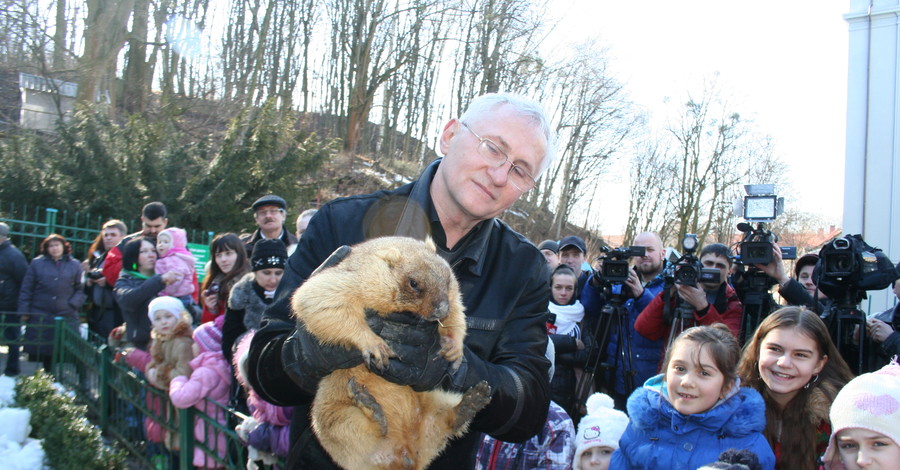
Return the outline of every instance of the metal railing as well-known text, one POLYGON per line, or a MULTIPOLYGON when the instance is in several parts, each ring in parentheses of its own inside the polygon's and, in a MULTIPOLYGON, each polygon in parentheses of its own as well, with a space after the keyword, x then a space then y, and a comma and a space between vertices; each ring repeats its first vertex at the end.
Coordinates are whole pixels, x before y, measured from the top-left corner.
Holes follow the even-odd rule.
MULTIPOLYGON (((114 362, 114 352, 104 343, 104 339, 88 332, 86 340, 59 317, 53 324, 31 325, 21 322, 16 314, 0 313, 0 332, 5 332, 7 328, 53 328, 52 359, 52 373, 58 382, 75 392, 77 399, 88 407, 90 420, 100 427, 104 434, 128 453, 129 468, 164 469, 193 469, 195 449, 202 453, 203 467, 234 469, 245 469, 249 451, 233 429, 234 424, 243 422, 247 416, 223 405, 203 399, 207 409, 214 409, 216 416, 211 416, 196 408, 178 409, 173 406, 166 392, 149 385, 141 373, 119 362, 114 362), (195 425, 202 425, 202 437, 195 436, 195 425)), ((14 340, 0 333, 0 345, 49 346, 46 342, 27 340, 23 334, 14 340)))
MULTIPOLYGON (((87 259, 87 250, 100 231, 102 224, 106 221, 116 217, 77 212, 37 206, 21 205, 11 203, 0 206, 0 221, 10 225, 10 238, 29 260, 38 255, 41 241, 50 234, 57 233, 63 236, 71 244, 73 257, 80 259, 87 259)), ((215 233, 193 229, 187 231, 188 240, 194 243, 208 246, 215 233)), ((126 223, 129 233, 135 233, 140 227, 138 219, 120 218, 126 223)))

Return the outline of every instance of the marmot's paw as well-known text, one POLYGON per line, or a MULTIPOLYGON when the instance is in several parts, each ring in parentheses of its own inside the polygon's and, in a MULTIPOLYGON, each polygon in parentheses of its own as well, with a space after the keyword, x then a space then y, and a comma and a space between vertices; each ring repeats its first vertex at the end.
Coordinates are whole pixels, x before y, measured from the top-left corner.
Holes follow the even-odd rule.
MULTIPOLYGON (((441 356, 449 362, 454 362, 460 360, 463 354, 463 342, 459 339, 451 335, 445 335, 440 338, 441 344, 441 348, 440 352, 441 356)), ((459 367, 457 363, 455 367, 459 367)))
POLYGON ((456 420, 454 426, 454 433, 459 431, 471 421, 479 411, 485 407, 491 400, 491 388, 486 381, 482 381, 466 391, 456 409, 456 420))
POLYGON ((388 367, 390 357, 397 357, 396 353, 382 340, 372 346, 360 348, 364 359, 370 369, 374 367, 381 371, 388 367))

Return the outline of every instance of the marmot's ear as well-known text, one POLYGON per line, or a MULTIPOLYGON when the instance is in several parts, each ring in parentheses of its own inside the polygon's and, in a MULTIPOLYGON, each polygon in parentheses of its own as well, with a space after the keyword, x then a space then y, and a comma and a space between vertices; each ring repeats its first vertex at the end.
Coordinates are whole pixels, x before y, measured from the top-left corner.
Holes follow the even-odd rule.
POLYGON ((425 245, 431 252, 436 253, 436 246, 431 236, 426 236, 425 241, 424 240, 425 245))
POLYGON ((394 268, 396 266, 400 264, 404 261, 404 257, 400 250, 394 247, 389 247, 380 251, 378 255, 387 263, 390 268, 394 268))

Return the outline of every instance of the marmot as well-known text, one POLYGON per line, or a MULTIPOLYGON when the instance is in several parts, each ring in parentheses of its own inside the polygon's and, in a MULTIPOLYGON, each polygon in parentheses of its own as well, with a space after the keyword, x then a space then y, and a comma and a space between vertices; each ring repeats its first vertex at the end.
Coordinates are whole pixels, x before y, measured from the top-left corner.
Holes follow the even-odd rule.
POLYGON ((366 366, 384 368, 395 354, 385 342, 371 330, 366 321, 366 310, 382 315, 398 312, 411 312, 434 322, 441 335, 441 355, 451 363, 462 359, 465 330, 465 315, 458 284, 448 263, 437 255, 433 243, 401 237, 384 237, 370 240, 352 247, 348 256, 338 263, 315 273, 294 292, 291 301, 293 314, 305 324, 306 329, 322 343, 355 348, 361 351, 366 363, 353 368, 337 370, 320 381, 311 412, 313 429, 322 445, 336 463, 347 469, 373 468, 384 469, 423 469, 445 448, 449 439, 466 433, 470 419, 490 401, 490 386, 483 381, 463 394, 443 391, 416 392, 411 387, 394 384, 371 372, 366 366))

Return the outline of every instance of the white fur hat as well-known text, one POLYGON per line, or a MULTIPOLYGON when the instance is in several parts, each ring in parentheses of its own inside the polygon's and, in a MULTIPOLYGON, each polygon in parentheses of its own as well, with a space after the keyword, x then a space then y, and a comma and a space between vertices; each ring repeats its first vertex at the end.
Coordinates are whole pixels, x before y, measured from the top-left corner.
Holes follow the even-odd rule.
POLYGON ((177 298, 169 296, 160 296, 152 299, 148 306, 148 316, 152 322, 153 318, 153 313, 159 310, 163 310, 169 312, 178 319, 185 310, 183 302, 177 298))
POLYGON ((619 441, 629 423, 629 419, 624 412, 614 409, 614 400, 606 394, 600 393, 595 393, 588 398, 586 403, 587 415, 582 418, 579 424, 575 441, 576 448, 573 463, 573 470, 581 470, 581 456, 587 450, 594 447, 608 446, 613 449, 619 449, 619 441))

